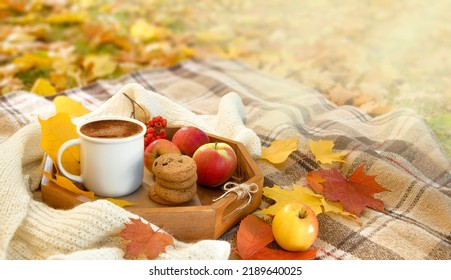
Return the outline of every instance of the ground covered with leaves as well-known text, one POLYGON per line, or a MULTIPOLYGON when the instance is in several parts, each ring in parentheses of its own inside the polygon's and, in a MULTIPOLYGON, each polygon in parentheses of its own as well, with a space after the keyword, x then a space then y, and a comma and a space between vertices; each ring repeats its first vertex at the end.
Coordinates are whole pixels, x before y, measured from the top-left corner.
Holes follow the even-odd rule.
POLYGON ((424 117, 448 153, 451 154, 451 77, 451 28, 448 22, 448 12, 451 8, 451 0, 429 2, 417 0, 385 1, 350 1, 314 0, 294 1, 220 0, 216 1, 146 0, 119 1, 95 0, 0 0, 0 94, 16 90, 27 90, 46 95, 70 88, 85 85, 94 80, 111 78, 140 69, 172 66, 182 60, 193 57, 201 58, 214 57, 239 59, 272 75, 296 80, 319 91, 335 103, 354 105, 374 116, 398 108, 411 108, 424 117))

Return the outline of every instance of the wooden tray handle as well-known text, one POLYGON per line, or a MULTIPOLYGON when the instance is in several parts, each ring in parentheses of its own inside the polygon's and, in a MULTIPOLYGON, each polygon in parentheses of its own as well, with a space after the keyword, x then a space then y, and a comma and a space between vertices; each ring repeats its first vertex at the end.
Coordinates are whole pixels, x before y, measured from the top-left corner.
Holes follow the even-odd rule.
MULTIPOLYGON (((252 206, 252 202, 248 203, 248 198, 238 199, 238 194, 231 192, 215 203, 215 206, 218 205, 217 212, 217 216, 222 223, 227 223, 237 219, 234 219, 235 216, 240 214, 247 213, 246 208, 252 206), (230 211, 230 207, 233 207, 233 210, 230 211)), ((251 199, 254 200, 254 195, 252 195, 251 199)))

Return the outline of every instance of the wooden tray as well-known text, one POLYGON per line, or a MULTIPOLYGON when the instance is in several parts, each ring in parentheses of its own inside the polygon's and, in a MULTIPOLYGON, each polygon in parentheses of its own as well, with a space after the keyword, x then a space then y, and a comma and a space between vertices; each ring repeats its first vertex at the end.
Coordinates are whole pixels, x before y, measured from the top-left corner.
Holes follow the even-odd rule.
MULTIPOLYGON (((151 173, 144 169, 144 181, 137 191, 129 195, 117 198, 133 202, 134 205, 123 208, 166 230, 179 240, 187 242, 203 239, 217 239, 260 205, 262 196, 263 176, 259 168, 242 143, 208 133, 211 142, 226 142, 234 149, 237 155, 238 163, 237 169, 231 180, 237 183, 257 184, 258 188, 257 192, 252 195, 251 203, 243 209, 238 208, 246 203, 249 198, 237 199, 236 193, 230 193, 214 203, 213 199, 220 197, 224 192, 223 187, 213 188, 198 186, 197 195, 189 202, 175 206, 164 206, 156 203, 149 199, 147 195, 148 190, 154 179, 151 173)), ((59 209, 70 209, 82 203, 90 201, 89 199, 66 190, 43 178, 41 185, 41 193, 42 201, 52 207, 59 209)), ((167 128, 168 135, 166 139, 172 139, 172 136, 178 128, 167 128)), ((44 169, 51 172, 54 167, 49 158, 44 169)), ((103 197, 95 197, 96 200, 103 197)))

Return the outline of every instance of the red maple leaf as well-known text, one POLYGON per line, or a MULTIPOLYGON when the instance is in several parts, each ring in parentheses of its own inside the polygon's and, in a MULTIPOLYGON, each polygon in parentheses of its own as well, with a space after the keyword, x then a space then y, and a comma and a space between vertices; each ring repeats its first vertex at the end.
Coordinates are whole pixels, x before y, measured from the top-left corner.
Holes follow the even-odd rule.
POLYGON ((166 247, 173 244, 173 240, 172 236, 163 232, 154 231, 149 224, 144 223, 139 219, 130 219, 132 223, 126 224, 124 229, 121 230, 120 235, 124 240, 128 241, 125 250, 125 258, 133 259, 139 257, 143 255, 148 259, 155 259, 161 253, 166 251, 166 247))
POLYGON ((289 251, 273 249, 265 247, 274 240, 271 226, 253 214, 250 214, 243 219, 240 223, 237 234, 237 246, 236 251, 241 258, 245 260, 306 260, 316 257, 316 250, 309 250, 298 252, 289 252, 289 251))
POLYGON ((327 170, 322 169, 312 172, 324 179, 325 181, 320 183, 323 187, 321 194, 328 200, 333 201, 338 201, 342 203, 344 210, 353 214, 359 216, 364 209, 368 207, 378 211, 384 211, 384 203, 379 199, 374 198, 375 194, 389 190, 378 184, 375 179, 376 176, 372 176, 366 175, 363 169, 365 164, 363 163, 353 172, 348 180, 338 169, 334 168, 327 170))

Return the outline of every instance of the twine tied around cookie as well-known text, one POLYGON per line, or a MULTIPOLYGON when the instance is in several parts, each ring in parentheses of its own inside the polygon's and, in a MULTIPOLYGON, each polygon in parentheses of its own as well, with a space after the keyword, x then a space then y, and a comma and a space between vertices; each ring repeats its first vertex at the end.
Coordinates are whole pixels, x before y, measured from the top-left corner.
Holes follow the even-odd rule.
POLYGON ((244 183, 239 184, 234 182, 228 182, 223 186, 223 190, 227 191, 220 196, 212 200, 215 202, 221 199, 230 193, 236 193, 237 197, 237 199, 242 199, 246 197, 247 195, 248 199, 247 202, 239 207, 237 210, 239 210, 243 209, 248 206, 251 202, 252 198, 252 194, 256 193, 258 190, 258 185, 255 183, 248 184, 244 183))

